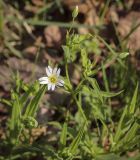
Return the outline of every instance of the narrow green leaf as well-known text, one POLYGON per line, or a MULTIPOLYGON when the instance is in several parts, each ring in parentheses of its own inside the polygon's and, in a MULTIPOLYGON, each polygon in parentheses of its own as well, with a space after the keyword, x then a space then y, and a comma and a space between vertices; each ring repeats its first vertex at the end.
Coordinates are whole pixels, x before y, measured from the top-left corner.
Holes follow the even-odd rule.
POLYGON ((126 106, 120 119, 116 133, 114 139, 115 143, 119 143, 119 140, 122 135, 128 130, 134 121, 134 113, 136 110, 136 104, 138 89, 138 83, 134 92, 132 100, 130 106, 126 106))
POLYGON ((55 121, 51 121, 46 124, 51 125, 52 125, 52 126, 57 128, 61 130, 62 128, 61 124, 59 122, 55 121))
POLYGON ((106 91, 109 92, 109 88, 108 81, 105 69, 103 62, 101 66, 102 68, 103 78, 105 86, 106 91))
POLYGON ((95 92, 98 97, 103 104, 103 98, 101 94, 100 93, 100 89, 98 84, 96 80, 97 79, 91 78, 87 78, 87 79, 90 83, 94 89, 95 92))
POLYGON ((25 116, 29 116, 34 117, 38 108, 38 105, 40 101, 46 90, 46 85, 44 85, 44 86, 40 88, 40 89, 36 95, 31 101, 27 107, 25 113, 24 117, 25 116))
POLYGON ((18 97, 18 95, 17 95, 14 93, 13 92, 14 96, 14 101, 12 109, 11 121, 10 122, 10 128, 11 130, 15 130, 15 129, 19 124, 19 122, 21 114, 20 105, 18 97))
MULTIPOLYGON (((123 90, 116 93, 111 92, 107 92, 103 91, 100 90, 100 94, 102 97, 109 98, 116 96, 122 93, 123 91, 123 90)), ((88 96, 92 94, 93 97, 97 97, 99 96, 95 93, 97 92, 92 89, 87 88, 89 87, 84 86, 82 91, 84 95, 85 94, 88 96)))
POLYGON ((133 139, 136 135, 136 133, 139 128, 140 127, 138 123, 135 122, 129 130, 122 141, 123 143, 124 144, 131 141, 132 139, 133 141, 133 139))
POLYGON ((60 143, 63 147, 66 146, 66 142, 67 132, 67 123, 65 122, 63 126, 60 139, 60 143))
POLYGON ((25 94, 21 96, 20 101, 20 103, 23 107, 24 105, 24 103, 28 101, 27 100, 29 96, 32 92, 33 91, 33 87, 31 86, 25 94))
POLYGON ((122 93, 123 91, 124 90, 117 92, 118 93, 108 92, 100 91, 102 96, 107 98, 116 96, 122 93))
POLYGON ((82 127, 80 129, 77 136, 75 138, 72 142, 69 147, 69 154, 70 152, 73 156, 75 154, 76 150, 77 149, 80 142, 84 133, 84 128, 86 123, 84 123, 82 127))
POLYGON ((127 108, 126 106, 122 114, 122 115, 118 124, 117 130, 114 138, 115 143, 117 143, 118 142, 120 137, 122 134, 122 128, 121 130, 123 123, 123 121, 127 112, 127 108))
POLYGON ((132 114, 135 112, 136 108, 136 104, 138 91, 138 83, 134 92, 133 99, 132 97, 131 103, 129 109, 129 113, 132 114))

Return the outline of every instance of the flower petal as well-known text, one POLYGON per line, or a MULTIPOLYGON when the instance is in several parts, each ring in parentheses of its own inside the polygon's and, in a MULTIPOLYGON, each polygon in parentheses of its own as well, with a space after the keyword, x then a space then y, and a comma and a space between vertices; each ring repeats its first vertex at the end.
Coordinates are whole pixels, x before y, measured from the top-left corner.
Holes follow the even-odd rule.
POLYGON ((48 77, 43 77, 39 78, 39 83, 42 84, 48 84, 48 77))
POLYGON ((38 81, 48 81, 48 77, 42 77, 38 79, 40 80, 38 81))
POLYGON ((50 67, 46 67, 46 72, 47 76, 50 76, 52 74, 50 69, 48 68, 50 67))
POLYGON ((53 73, 53 69, 49 66, 48 65, 49 72, 52 74, 53 73))
POLYGON ((48 83, 48 90, 50 90, 52 86, 51 83, 48 83))
POLYGON ((53 74, 55 74, 56 76, 57 68, 54 68, 53 70, 53 74))
POLYGON ((52 87, 52 92, 55 88, 55 84, 53 84, 52 87))
POLYGON ((57 84, 59 86, 63 86, 64 85, 64 81, 63 80, 59 80, 57 84))
POLYGON ((60 71, 60 68, 59 68, 56 73, 57 75, 57 77, 59 77, 61 69, 60 71))
POLYGON ((41 81, 38 83, 43 84, 48 84, 48 81, 41 81))

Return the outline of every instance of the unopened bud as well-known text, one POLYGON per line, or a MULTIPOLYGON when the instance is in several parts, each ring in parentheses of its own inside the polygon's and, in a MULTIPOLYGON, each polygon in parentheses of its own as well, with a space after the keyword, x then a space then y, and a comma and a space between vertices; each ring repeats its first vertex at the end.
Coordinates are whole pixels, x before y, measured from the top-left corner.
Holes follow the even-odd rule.
POLYGON ((78 6, 76 6, 72 13, 72 17, 75 18, 77 17, 79 9, 78 10, 78 6))

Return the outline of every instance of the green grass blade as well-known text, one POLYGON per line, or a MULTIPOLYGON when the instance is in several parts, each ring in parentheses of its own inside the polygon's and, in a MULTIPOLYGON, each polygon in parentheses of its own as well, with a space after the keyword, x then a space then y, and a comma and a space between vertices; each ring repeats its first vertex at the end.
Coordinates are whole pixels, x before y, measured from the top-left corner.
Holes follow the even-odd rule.
POLYGON ((33 91, 33 89, 34 91, 33 86, 31 86, 26 93, 23 94, 20 99, 20 104, 22 104, 22 107, 26 101, 27 103, 27 100, 29 96, 33 91))
POLYGON ((28 116, 34 117, 38 108, 38 105, 40 101, 46 90, 46 85, 44 85, 44 86, 40 88, 40 89, 36 95, 31 101, 27 107, 26 110, 24 117, 25 115, 25 117, 28 116))
POLYGON ((11 45, 8 41, 4 41, 5 45, 11 52, 11 53, 20 58, 22 58, 22 54, 11 45))
POLYGON ((29 25, 40 26, 46 26, 55 25, 60 27, 69 28, 72 26, 72 28, 86 28, 93 29, 104 28, 100 26, 91 25, 93 26, 88 25, 80 24, 73 23, 75 24, 70 23, 58 22, 46 21, 34 19, 24 19, 24 21, 16 18, 17 17, 10 16, 6 18, 8 19, 7 20, 10 22, 15 22, 23 24, 21 23, 25 22, 29 24, 29 25))
POLYGON ((105 86, 106 91, 109 92, 109 86, 107 77, 105 69, 103 62, 101 66, 102 68, 103 78, 105 86))
POLYGON ((18 94, 17 96, 14 92, 13 95, 14 93, 14 99, 15 97, 12 109, 12 113, 11 117, 10 126, 11 130, 13 130, 17 127, 15 126, 18 126, 19 121, 21 114, 20 105, 18 97, 18 94))

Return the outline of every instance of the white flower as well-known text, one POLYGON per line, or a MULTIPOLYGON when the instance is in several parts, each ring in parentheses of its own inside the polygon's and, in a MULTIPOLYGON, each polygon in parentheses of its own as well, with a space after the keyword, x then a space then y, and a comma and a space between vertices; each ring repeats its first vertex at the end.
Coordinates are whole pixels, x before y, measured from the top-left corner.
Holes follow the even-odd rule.
POLYGON ((64 85, 64 81, 60 79, 59 80, 60 71, 60 67, 59 69, 55 68, 53 69, 49 66, 47 67, 46 68, 46 72, 47 76, 45 77, 43 77, 39 78, 39 83, 42 84, 47 84, 48 86, 48 90, 54 90, 56 86, 63 86, 64 85))

